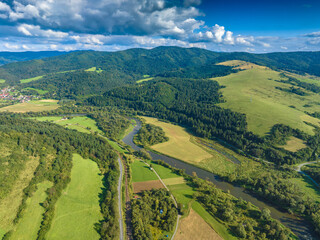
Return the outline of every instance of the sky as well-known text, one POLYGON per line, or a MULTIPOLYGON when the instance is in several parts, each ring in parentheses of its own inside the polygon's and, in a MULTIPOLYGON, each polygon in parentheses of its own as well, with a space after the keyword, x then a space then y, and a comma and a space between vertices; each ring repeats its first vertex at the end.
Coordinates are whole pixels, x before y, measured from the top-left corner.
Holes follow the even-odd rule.
POLYGON ((214 51, 223 51, 227 52, 240 51, 259 53, 286 51, 320 51, 320 0, 212 0, 0 0, 0 51, 29 51, 60 50, 67 51, 91 49, 89 50, 112 51, 122 50, 130 48, 151 48, 162 46, 198 47, 214 51))

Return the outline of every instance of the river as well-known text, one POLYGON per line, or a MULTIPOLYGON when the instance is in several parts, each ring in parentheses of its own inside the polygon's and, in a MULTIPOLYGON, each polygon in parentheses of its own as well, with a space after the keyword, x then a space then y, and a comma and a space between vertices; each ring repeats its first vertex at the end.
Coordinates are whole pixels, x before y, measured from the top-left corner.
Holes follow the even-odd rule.
MULTIPOLYGON (((216 175, 210 172, 197 167, 176 159, 163 155, 149 152, 153 160, 161 160, 174 167, 180 169, 184 169, 186 173, 190 175, 194 172, 198 175, 197 176, 203 179, 207 179, 214 183, 216 187, 229 192, 234 196, 242 199, 253 204, 261 209, 265 208, 269 209, 273 218, 278 220, 284 225, 289 228, 301 239, 318 239, 317 237, 312 235, 312 227, 307 221, 298 218, 285 212, 281 211, 267 203, 246 192, 244 188, 237 186, 231 184, 223 181, 216 175)), ((133 130, 129 134, 124 137, 122 141, 126 144, 130 146, 135 150, 142 149, 133 143, 133 137, 137 134, 141 127, 141 122, 135 118, 136 124, 133 130)))

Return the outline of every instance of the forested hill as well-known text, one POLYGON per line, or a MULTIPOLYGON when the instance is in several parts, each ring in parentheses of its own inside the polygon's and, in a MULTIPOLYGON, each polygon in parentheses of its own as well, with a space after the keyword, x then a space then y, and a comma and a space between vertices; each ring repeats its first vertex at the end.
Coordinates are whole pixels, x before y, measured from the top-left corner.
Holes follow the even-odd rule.
POLYGON ((231 69, 225 66, 217 66, 213 64, 228 60, 242 60, 266 66, 275 69, 280 69, 292 71, 300 73, 306 73, 320 76, 320 52, 302 52, 280 53, 254 54, 238 52, 234 53, 213 52, 204 49, 194 48, 164 47, 158 47, 150 50, 142 49, 132 49, 116 52, 79 51, 59 56, 51 57, 39 60, 33 60, 24 62, 8 64, 0 67, 0 79, 4 79, 8 82, 15 83, 22 79, 46 75, 52 73, 79 70, 84 70, 92 67, 96 67, 113 75, 117 75, 120 72, 129 76, 137 78, 144 75, 168 77, 192 77, 203 78, 228 74, 230 73, 231 69))
POLYGON ((25 52, 0 52, 0 65, 2 65, 14 62, 25 61, 36 59, 39 59, 47 57, 59 56, 60 55, 65 54, 68 52, 58 51, 46 51, 34 52, 29 51, 25 52))

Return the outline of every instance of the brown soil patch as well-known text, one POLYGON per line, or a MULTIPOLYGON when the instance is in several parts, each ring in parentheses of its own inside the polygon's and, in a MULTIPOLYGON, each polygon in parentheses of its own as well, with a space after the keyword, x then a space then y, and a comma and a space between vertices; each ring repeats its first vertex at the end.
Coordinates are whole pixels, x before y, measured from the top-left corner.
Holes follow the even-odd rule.
POLYGON ((175 237, 174 240, 192 240, 196 239, 207 240, 224 240, 200 217, 192 208, 189 215, 189 216, 181 220, 175 237))
POLYGON ((144 191, 144 190, 148 190, 164 188, 164 187, 160 181, 158 180, 151 180, 153 181, 137 182, 133 183, 133 189, 134 193, 138 193, 144 191))

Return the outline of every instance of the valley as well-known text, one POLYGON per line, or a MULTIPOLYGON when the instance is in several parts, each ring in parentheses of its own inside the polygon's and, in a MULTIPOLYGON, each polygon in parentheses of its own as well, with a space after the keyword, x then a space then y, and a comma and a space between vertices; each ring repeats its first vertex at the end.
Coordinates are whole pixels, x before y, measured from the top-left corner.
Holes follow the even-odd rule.
POLYGON ((315 182, 319 181, 317 163, 300 168, 311 178, 296 171, 296 165, 317 160, 320 149, 320 105, 318 73, 308 59, 318 57, 316 52, 293 58, 311 66, 304 72, 298 72, 296 63, 288 63, 292 55, 275 54, 288 60, 285 66, 269 54, 220 53, 194 48, 161 47, 153 49, 134 49, 117 52, 80 51, 49 58, 0 66, 0 78, 5 80, 3 87, 16 89, 19 93, 30 92, 34 98, 22 103, 12 102, 0 108, 0 148, 3 153, 0 162, 3 167, 0 174, 0 205, 0 239, 104 239, 191 239, 198 235, 202 239, 317 239, 320 230, 319 219, 320 192, 315 182))

